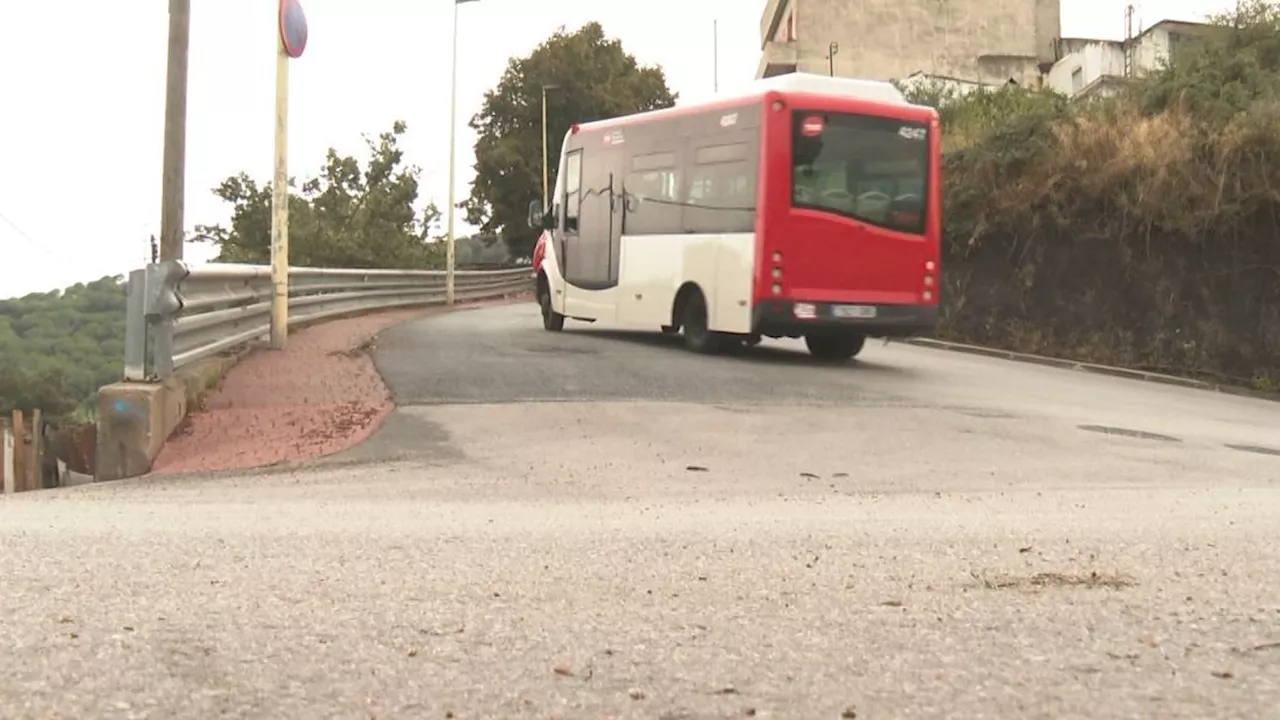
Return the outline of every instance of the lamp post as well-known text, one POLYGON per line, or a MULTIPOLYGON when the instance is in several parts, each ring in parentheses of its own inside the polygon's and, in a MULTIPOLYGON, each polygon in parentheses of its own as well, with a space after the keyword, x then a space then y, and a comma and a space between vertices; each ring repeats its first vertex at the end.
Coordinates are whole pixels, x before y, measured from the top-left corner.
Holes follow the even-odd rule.
POLYGON ((448 177, 448 203, 446 253, 446 303, 452 305, 455 301, 455 189, 456 155, 457 76, 458 19, 458 6, 465 3, 474 2, 479 0, 455 0, 453 24, 452 76, 451 85, 449 170, 448 177))
POLYGON ((541 96, 542 152, 542 204, 545 211, 549 206, 548 152, 547 91, 560 89, 558 84, 543 84, 541 96))

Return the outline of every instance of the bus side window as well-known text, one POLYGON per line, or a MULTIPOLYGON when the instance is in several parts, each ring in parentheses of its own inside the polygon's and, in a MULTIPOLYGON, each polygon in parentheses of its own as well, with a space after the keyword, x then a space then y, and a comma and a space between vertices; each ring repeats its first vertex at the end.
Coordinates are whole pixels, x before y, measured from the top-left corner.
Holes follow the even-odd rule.
POLYGON ((625 225, 625 233, 629 235, 647 235, 675 233, 679 231, 679 207, 674 191, 676 175, 674 169, 658 169, 647 171, 634 171, 625 178, 624 188, 627 199, 625 225))
POLYGON ((564 228, 566 232, 577 232, 579 225, 581 168, 582 160, 582 150, 576 150, 570 154, 567 161, 564 204, 564 228))
POLYGON ((628 235, 659 235, 680 232, 680 209, 676 193, 679 156, 677 152, 666 150, 654 150, 650 148, 639 148, 639 154, 631 156, 629 172, 624 179, 623 189, 627 197, 624 221, 624 233, 628 235))
POLYGON ((700 146, 695 151, 685 200, 684 227, 685 232, 714 233, 750 232, 754 227, 755 211, 755 165, 751 160, 752 150, 747 142, 724 142, 719 137, 720 143, 700 146))

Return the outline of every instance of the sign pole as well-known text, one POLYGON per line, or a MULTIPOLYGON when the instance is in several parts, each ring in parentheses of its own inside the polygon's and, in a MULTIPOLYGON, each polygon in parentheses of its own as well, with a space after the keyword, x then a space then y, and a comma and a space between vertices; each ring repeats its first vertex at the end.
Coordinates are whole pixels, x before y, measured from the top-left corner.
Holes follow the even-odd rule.
POLYGON ((288 327, 289 265, 288 254, 288 178, 287 161, 288 65, 289 57, 282 41, 277 43, 274 139, 274 168, 271 237, 272 294, 271 311, 271 348, 284 349, 287 343, 288 327))
POLYGON ((271 348, 281 350, 286 347, 288 334, 289 269, 288 206, 289 199, 287 154, 288 146, 288 123, 289 61, 302 55, 306 45, 308 33, 305 16, 299 0, 279 0, 278 37, 276 51, 276 73, 274 167, 271 236, 271 263, 272 289, 270 334, 271 348))

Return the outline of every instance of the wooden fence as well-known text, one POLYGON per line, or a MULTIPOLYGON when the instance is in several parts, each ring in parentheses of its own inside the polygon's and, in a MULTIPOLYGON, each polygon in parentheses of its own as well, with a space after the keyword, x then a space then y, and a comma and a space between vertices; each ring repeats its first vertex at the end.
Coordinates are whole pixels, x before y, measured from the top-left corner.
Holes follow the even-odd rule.
POLYGON ((13 411, 11 418, 3 419, 3 440, 0 444, 0 486, 5 494, 41 489, 43 485, 44 446, 43 439, 44 435, 41 410, 33 410, 29 421, 20 410, 13 411))

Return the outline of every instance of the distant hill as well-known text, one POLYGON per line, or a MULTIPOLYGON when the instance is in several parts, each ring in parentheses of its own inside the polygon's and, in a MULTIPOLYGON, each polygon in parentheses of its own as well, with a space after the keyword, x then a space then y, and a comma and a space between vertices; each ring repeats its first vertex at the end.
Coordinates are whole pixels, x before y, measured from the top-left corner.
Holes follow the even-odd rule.
POLYGON ((105 277, 99 280, 45 293, 33 293, 19 298, 0 301, 0 413, 7 414, 16 409, 28 411, 39 407, 51 419, 90 412, 98 387, 120 380, 123 365, 126 289, 122 277, 105 277))

